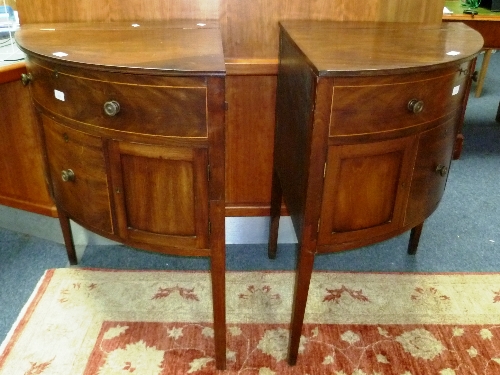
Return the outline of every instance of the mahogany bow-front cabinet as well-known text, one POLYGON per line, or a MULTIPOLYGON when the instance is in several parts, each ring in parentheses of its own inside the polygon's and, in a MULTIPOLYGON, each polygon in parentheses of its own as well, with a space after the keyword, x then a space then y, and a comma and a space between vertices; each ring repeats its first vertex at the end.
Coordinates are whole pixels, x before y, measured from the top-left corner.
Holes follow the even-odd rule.
POLYGON ((225 287, 224 166, 225 68, 220 31, 214 23, 190 21, 170 21, 158 23, 35 24, 23 27, 16 34, 17 43, 27 55, 27 73, 22 79, 28 85, 40 120, 40 135, 45 146, 46 172, 52 194, 56 204, 70 262, 74 264, 76 260, 69 219, 105 237, 142 249, 179 255, 210 257, 213 295, 216 356, 217 368, 225 367, 225 287))
POLYGON ((481 49, 483 41, 479 33, 462 24, 445 24, 441 26, 389 23, 298 21, 285 21, 280 24, 281 29, 272 192, 269 256, 276 257, 278 228, 282 198, 291 216, 299 243, 298 265, 292 322, 289 363, 296 362, 308 290, 315 254, 352 249, 384 240, 412 229, 408 253, 415 253, 424 220, 435 210, 443 194, 458 132, 463 118, 475 56, 481 49))

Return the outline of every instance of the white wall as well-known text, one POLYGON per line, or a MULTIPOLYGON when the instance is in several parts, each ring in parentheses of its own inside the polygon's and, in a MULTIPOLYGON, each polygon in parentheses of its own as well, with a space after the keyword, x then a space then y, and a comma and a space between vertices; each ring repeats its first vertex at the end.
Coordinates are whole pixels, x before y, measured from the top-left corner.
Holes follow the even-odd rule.
MULTIPOLYGON (((63 239, 58 219, 56 219, 0 205, 0 227, 10 230, 30 235, 59 243, 63 243, 63 239)), ((226 244, 250 244, 267 243, 269 230, 269 217, 228 217, 226 220, 226 244)), ((72 228, 75 245, 84 247, 88 244, 106 245, 115 243, 114 242, 86 230, 77 224, 72 222, 72 228)), ((293 243, 297 242, 290 217, 286 216, 281 218, 280 224, 279 239, 279 243, 293 243)))

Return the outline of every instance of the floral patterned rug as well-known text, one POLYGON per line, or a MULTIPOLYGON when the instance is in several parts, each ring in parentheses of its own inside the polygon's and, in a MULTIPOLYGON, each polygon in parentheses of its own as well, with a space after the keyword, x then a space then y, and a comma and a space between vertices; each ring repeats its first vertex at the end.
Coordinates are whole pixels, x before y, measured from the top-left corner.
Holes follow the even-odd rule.
POLYGON ((218 374, 246 374, 271 375, 275 374, 394 375, 441 375, 500 374, 500 274, 414 274, 315 272, 312 280, 298 362, 293 368, 287 365, 286 358, 294 272, 227 272, 227 371, 215 371, 211 310, 210 275, 206 272, 139 271, 118 271, 69 268, 47 271, 9 336, 0 348, 0 375, 95 374, 101 375, 218 374))

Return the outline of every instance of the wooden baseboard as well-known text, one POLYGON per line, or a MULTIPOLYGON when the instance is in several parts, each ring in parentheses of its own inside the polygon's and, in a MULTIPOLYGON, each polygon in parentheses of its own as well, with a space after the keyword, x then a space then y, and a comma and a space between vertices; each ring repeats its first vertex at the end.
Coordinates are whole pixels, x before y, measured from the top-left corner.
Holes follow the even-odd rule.
POLYGON ((0 204, 3 205, 14 208, 34 213, 55 218, 59 217, 58 216, 57 211, 55 205, 46 205, 38 203, 20 200, 15 198, 0 196, 0 204))
POLYGON ((226 72, 227 75, 277 75, 278 69, 278 59, 269 59, 247 58, 225 58, 226 72))
MULTIPOLYGON (((242 205, 236 204, 226 203, 225 212, 225 217, 249 217, 270 216, 270 204, 261 204, 263 205, 256 204, 242 205)), ((281 209, 281 216, 290 216, 284 204, 281 209)))

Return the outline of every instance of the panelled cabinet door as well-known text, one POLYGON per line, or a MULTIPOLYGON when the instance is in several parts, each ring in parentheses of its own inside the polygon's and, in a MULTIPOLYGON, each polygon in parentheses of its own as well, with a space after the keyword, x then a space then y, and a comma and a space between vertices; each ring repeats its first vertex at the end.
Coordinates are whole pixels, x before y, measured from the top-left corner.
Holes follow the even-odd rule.
POLYGON ((455 127, 457 120, 454 118, 438 126, 421 134, 418 145, 418 150, 413 175, 405 220, 405 225, 418 224, 427 218, 437 207, 444 193, 456 137, 455 127))
POLYGON ((208 157, 206 148, 176 147, 160 146, 126 142, 112 141, 109 146, 111 169, 118 226, 121 237, 146 244, 184 248, 208 248, 208 157))
POLYGON ((60 124, 46 116, 42 114, 42 119, 45 139, 48 163, 54 197, 59 206, 78 222, 104 232, 113 233, 112 219, 109 192, 109 187, 106 172, 106 166, 102 142, 102 138, 78 131, 60 124))
POLYGON ((376 236, 400 228, 403 218, 406 199, 411 177, 411 168, 414 161, 416 149, 416 136, 412 136, 404 138, 372 143, 353 145, 329 146, 321 210, 318 244, 338 244, 376 236))

